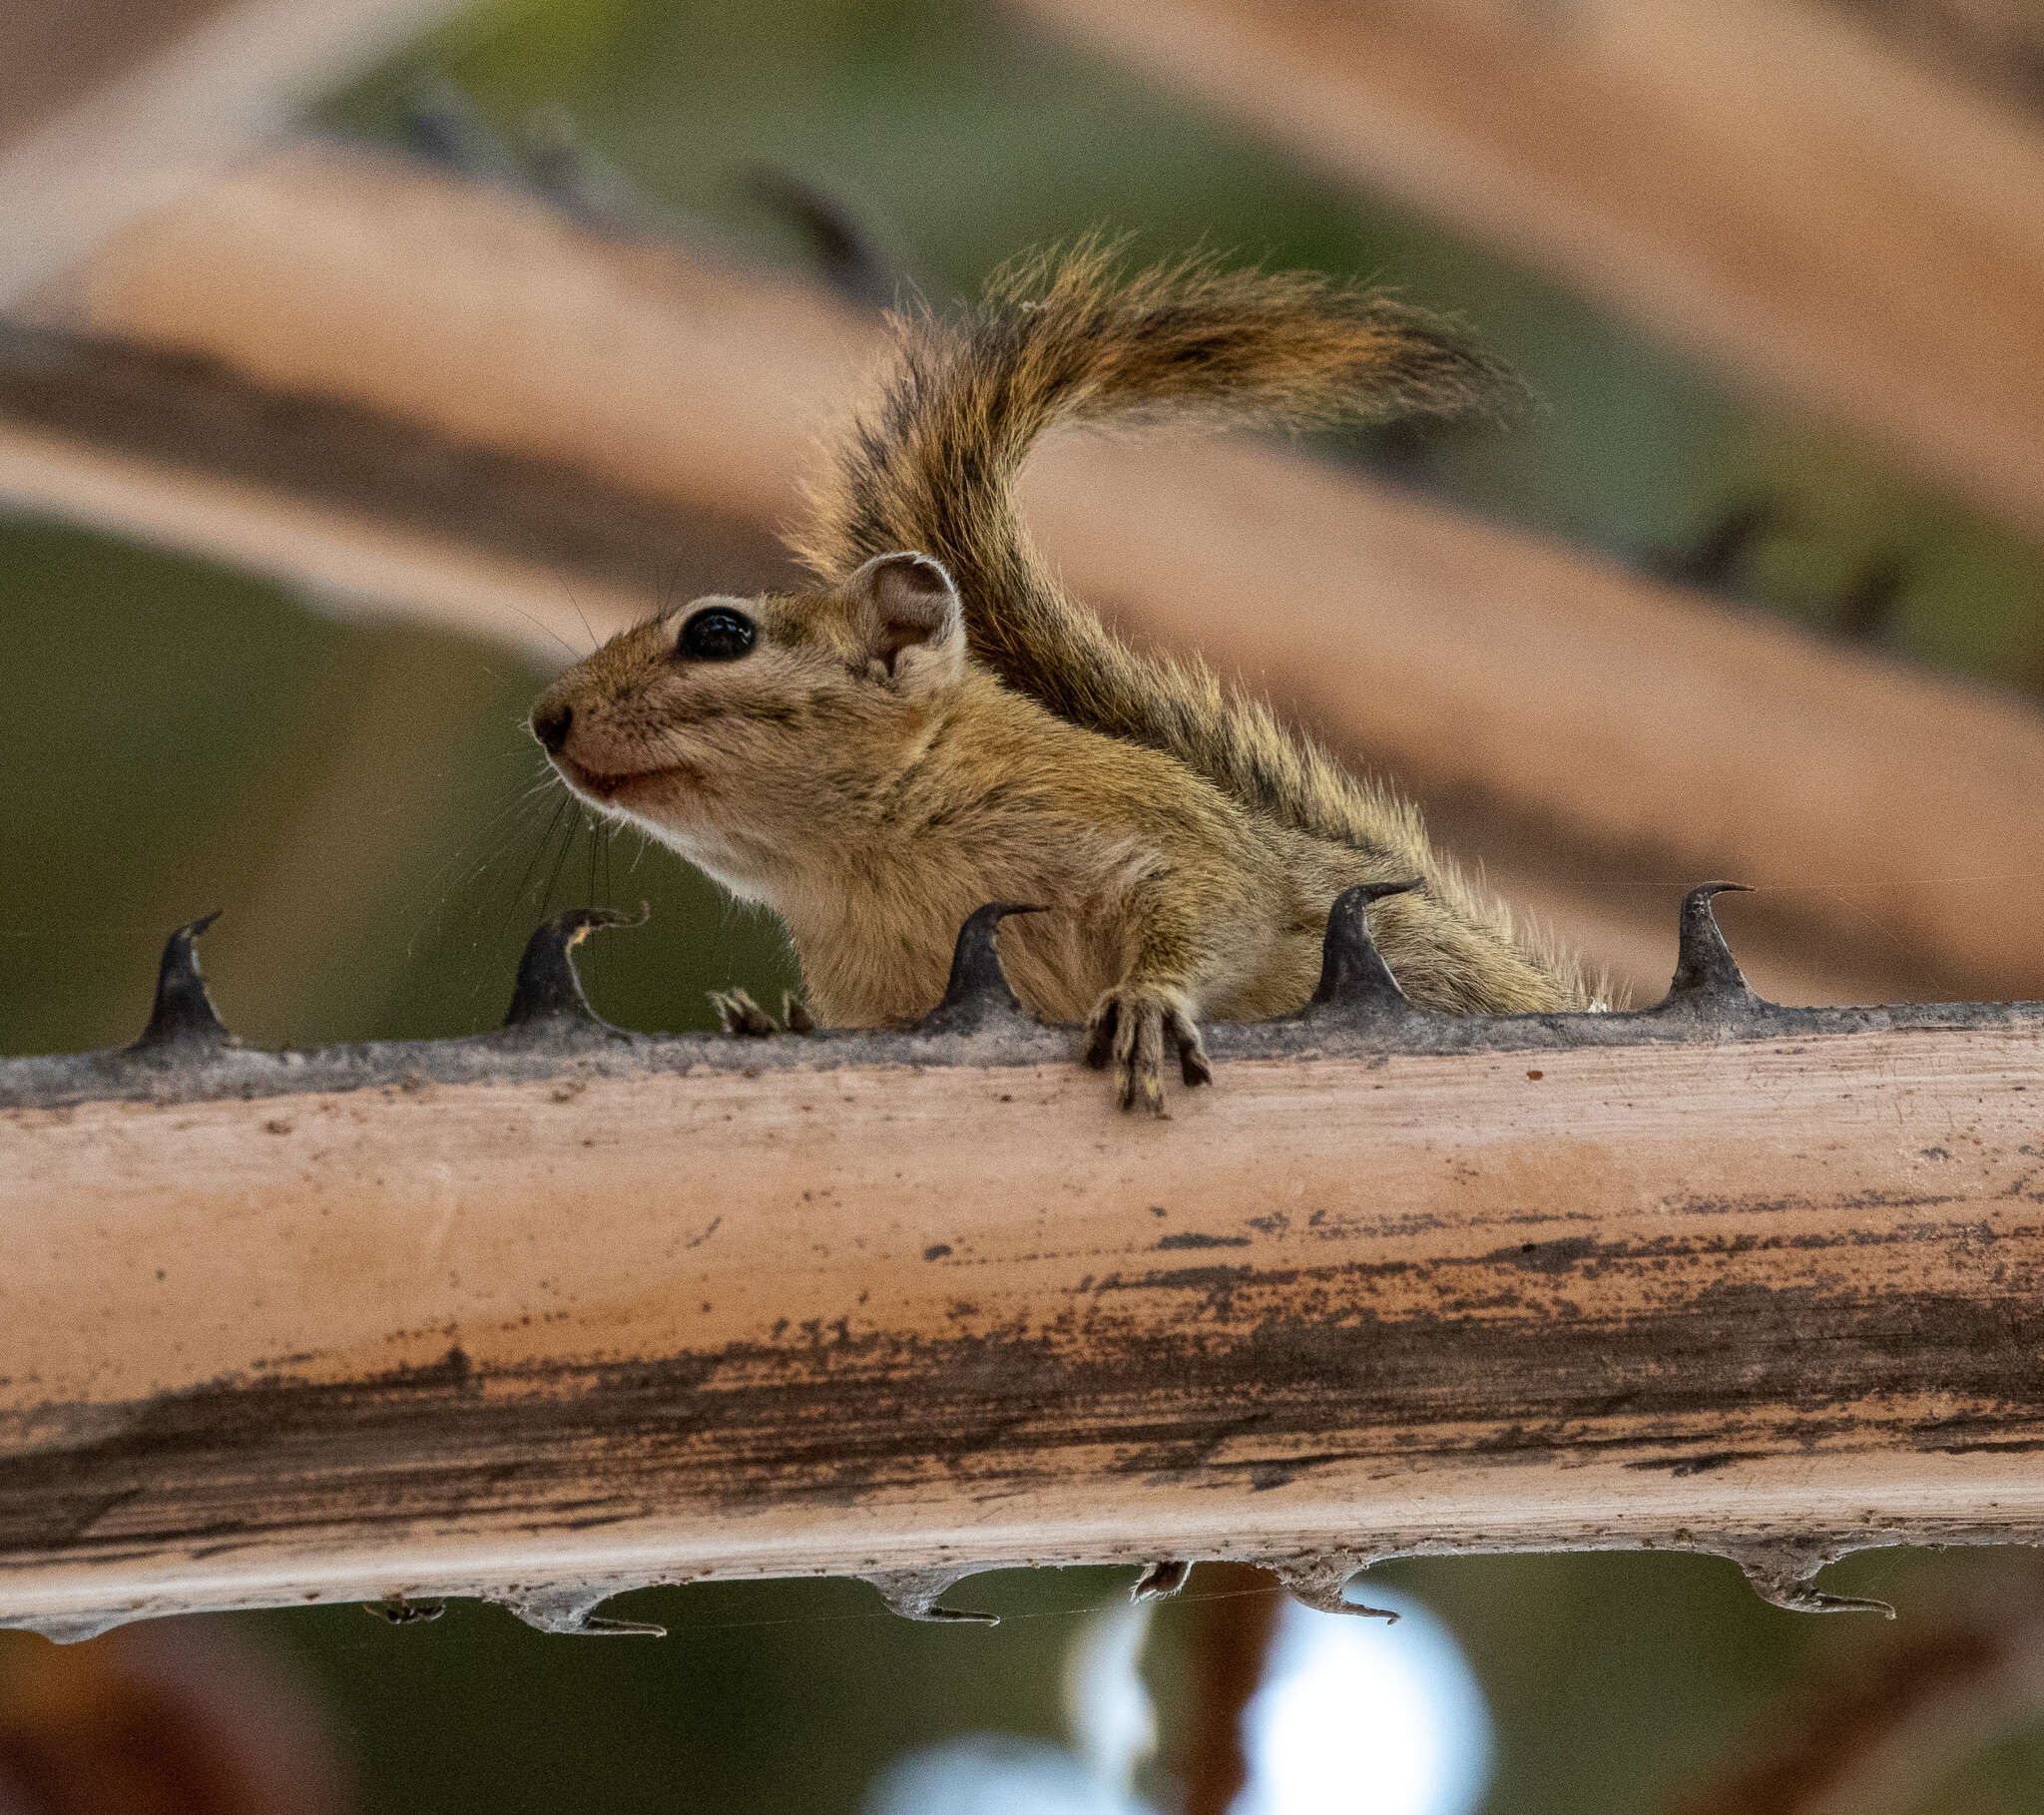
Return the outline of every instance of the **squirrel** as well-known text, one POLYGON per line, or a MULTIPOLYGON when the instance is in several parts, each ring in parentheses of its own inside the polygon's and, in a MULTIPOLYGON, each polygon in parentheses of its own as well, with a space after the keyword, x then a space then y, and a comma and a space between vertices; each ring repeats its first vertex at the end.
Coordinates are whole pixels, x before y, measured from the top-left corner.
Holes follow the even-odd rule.
POLYGON ((1121 278, 1112 247, 1093 241, 1013 265, 957 320, 923 308, 894 317, 895 345, 873 398, 842 428, 790 545, 818 584, 745 599, 711 595, 622 633, 549 684, 531 710, 530 728, 574 793, 669 845, 741 899, 766 904, 786 923, 812 1009, 823 1026, 909 1026, 941 998, 957 927, 992 900, 1040 906, 1003 935, 1004 967, 1021 1002, 1044 1021, 1086 1023, 1088 1063, 1111 1068, 1120 1105, 1165 1114, 1165 1061, 1174 1054, 1187 1086, 1212 1082, 1201 1019, 1259 1020, 1298 1010, 1314 988, 1329 904, 1354 883, 1417 879, 1421 889, 1382 900, 1371 917, 1378 948, 1410 998, 1436 1010, 1503 1013, 1592 1007, 1592 989, 1571 959, 1516 936, 1509 915, 1432 850, 1416 810, 1382 784, 1357 778, 1258 702, 1229 694, 1207 667, 1137 654, 1067 596, 1025 537, 1012 494, 1031 444, 1050 426, 1189 411, 1286 425, 1491 409, 1512 390, 1503 368, 1440 320, 1373 290, 1308 274, 1230 270, 1202 257, 1121 278))

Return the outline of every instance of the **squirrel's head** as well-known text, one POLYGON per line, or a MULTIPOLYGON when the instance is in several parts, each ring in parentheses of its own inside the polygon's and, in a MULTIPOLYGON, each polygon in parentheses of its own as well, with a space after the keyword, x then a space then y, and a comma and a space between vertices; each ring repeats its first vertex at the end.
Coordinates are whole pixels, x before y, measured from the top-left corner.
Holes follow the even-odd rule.
POLYGON ((551 682, 532 707, 528 725, 561 775, 582 799, 641 826, 746 897, 762 897, 784 867, 807 854, 821 858, 856 817, 855 808, 911 756, 933 706, 966 673, 966 641, 958 594, 943 566, 918 553, 873 558, 835 590, 752 598, 709 596, 621 634, 551 682))

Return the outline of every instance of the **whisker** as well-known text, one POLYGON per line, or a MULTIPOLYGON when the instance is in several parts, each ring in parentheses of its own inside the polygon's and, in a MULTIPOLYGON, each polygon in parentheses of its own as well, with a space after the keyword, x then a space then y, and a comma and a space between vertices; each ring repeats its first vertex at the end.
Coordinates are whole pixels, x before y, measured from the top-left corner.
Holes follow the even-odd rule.
POLYGON ((559 644, 571 658, 578 662, 583 659, 584 652, 579 651, 542 619, 507 600, 502 602, 505 608, 519 616, 559 644))
MULTIPOLYGON (((555 889, 582 827, 580 819, 571 818, 566 835, 548 878, 547 886, 540 899, 537 918, 544 919, 551 905, 555 889)), ((577 805, 571 796, 568 804, 577 805)))
POLYGON ((510 830, 468 874, 479 875, 507 848, 521 838, 534 800, 551 782, 551 776, 545 776, 505 799, 460 842, 425 880, 423 890, 428 893, 445 889, 451 872, 468 861, 470 855, 485 838, 508 820, 512 821, 510 830))
POLYGON ((525 904, 534 875, 544 861, 565 816, 573 804, 572 797, 564 792, 552 813, 506 909, 506 919, 525 904))
POLYGON ((590 649, 592 653, 599 647, 599 641, 583 610, 573 590, 564 585, 563 590, 569 598, 590 642, 590 649))
POLYGON ((477 860, 467 874, 470 880, 480 878, 490 870, 505 853, 523 842, 529 829, 531 809, 527 803, 518 823, 481 858, 477 860))

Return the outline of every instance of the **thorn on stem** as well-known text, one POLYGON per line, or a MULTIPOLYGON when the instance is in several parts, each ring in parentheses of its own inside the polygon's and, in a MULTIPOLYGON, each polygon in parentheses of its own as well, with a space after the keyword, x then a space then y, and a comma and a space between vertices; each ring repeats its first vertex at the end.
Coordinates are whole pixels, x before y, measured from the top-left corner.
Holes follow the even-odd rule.
POLYGON ((1177 1594, 1187 1585, 1193 1564, 1186 1561, 1160 1561, 1151 1563, 1131 1588, 1131 1601, 1140 1603, 1177 1594))
POLYGON ((660 1624, 595 1616, 593 1609, 618 1590, 611 1588, 564 1588, 491 1596, 530 1626, 545 1632, 594 1636, 666 1636, 666 1628, 660 1624))
POLYGON ((412 1599, 402 1595, 395 1596, 361 1603, 365 1611, 377 1616, 394 1625, 403 1626, 429 1622, 443 1616, 446 1602, 438 1599, 412 1599))
POLYGON ((1855 642, 1877 646, 1893 641, 1899 609, 1913 576, 1909 561, 1896 550, 1884 550, 1871 557, 1838 596, 1832 612, 1837 633, 1855 642))
POLYGON ((1680 1008, 1730 1010, 1759 1005, 1718 925, 1712 903, 1715 895, 1726 892, 1753 892, 1748 885, 1721 881, 1702 884, 1685 897, 1679 921, 1679 960, 1668 994, 1658 1008, 1664 1010, 1680 1008))
POLYGON ((1005 975, 998 958, 997 939, 1001 921, 1009 915, 1042 912, 1041 907, 993 902, 974 911, 963 924, 957 939, 947 989, 938 1006, 920 1023, 917 1031, 924 1034, 971 1034, 1000 1021, 1028 1020, 1005 975))
POLYGON ((1367 1559, 1338 1557, 1272 1566, 1281 1585, 1302 1604, 1317 1611, 1353 1616, 1380 1618, 1394 1624, 1400 1616, 1395 1610, 1376 1607, 1346 1597, 1346 1585, 1366 1566, 1367 1559))
POLYGON ((172 932, 162 953, 151 1018, 144 1031, 128 1050, 131 1056, 173 1049, 228 1045, 232 1038, 211 1000, 198 960, 197 941, 220 915, 218 909, 172 932))
POLYGON ((1333 1008, 1366 1015, 1410 1015, 1418 1012, 1397 983, 1373 941, 1367 920, 1369 906, 1380 899, 1424 888, 1420 878, 1357 885, 1337 896, 1329 911, 1323 942, 1323 963, 1319 983, 1305 1008, 1307 1016, 1333 1008))
POLYGON ((836 291, 850 300, 879 309, 895 305, 903 280, 902 274, 875 238, 841 198, 780 170, 762 165, 749 173, 745 184, 752 194, 798 227, 806 239, 820 275, 836 291))
POLYGON ((552 916, 533 932, 521 957, 512 999, 503 1024, 504 1029, 560 1029, 570 1027, 608 1028, 588 1003, 571 955, 574 947, 596 930, 644 925, 651 908, 644 902, 636 917, 604 908, 577 908, 552 916))
POLYGON ((970 1572, 938 1569, 875 1573, 863 1578, 880 1592, 890 1610, 902 1617, 924 1622, 999 1624, 999 1616, 988 1612, 938 1605, 939 1597, 970 1572))
POLYGON ((1728 507, 1688 546, 1650 556, 1643 566, 1671 582, 1722 595, 1737 593, 1748 581, 1751 559, 1762 543, 1790 525, 1790 513, 1778 501, 1765 495, 1737 501, 1728 507))
POLYGON ((1814 1580, 1825 1559, 1791 1550, 1780 1553, 1761 1551, 1732 1554, 1750 1588, 1762 1599, 1775 1606, 1801 1612, 1877 1612, 1889 1619, 1897 1617, 1894 1605, 1876 1598, 1832 1594, 1815 1588, 1814 1580))

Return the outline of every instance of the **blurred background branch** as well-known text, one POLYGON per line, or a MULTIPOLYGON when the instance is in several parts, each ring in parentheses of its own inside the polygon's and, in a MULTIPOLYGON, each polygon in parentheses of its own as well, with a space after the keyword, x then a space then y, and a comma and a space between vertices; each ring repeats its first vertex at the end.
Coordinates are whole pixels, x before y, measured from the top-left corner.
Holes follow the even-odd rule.
POLYGON ((1931 481, 1957 488, 2035 534, 2044 525, 2044 229, 2034 200, 2044 189, 2044 144, 2034 120, 1895 55, 1838 9, 1795 0, 1672 6, 1652 0, 1443 0, 1331 8, 1300 0, 1016 0, 1029 14, 1128 57, 1147 74, 1184 86, 1335 176, 1393 193, 1560 277, 1759 390, 1775 387, 1887 446, 1931 481))
POLYGON ((63 5, 17 4, 0 17, 0 305, 19 301, 92 250, 109 232, 179 198, 296 120, 317 99, 457 10, 457 0, 88 0, 63 5))
POLYGON ((1873 1667, 1835 1669, 1792 1690, 1771 1709, 1715 1781, 1669 1805, 1669 1815, 1905 1815, 1999 1734, 2044 1712, 2044 1604, 2039 1598, 2040 1579, 2033 1559, 1996 1569, 2002 1592, 1963 1591, 1952 1605, 1932 1610, 1873 1667))

